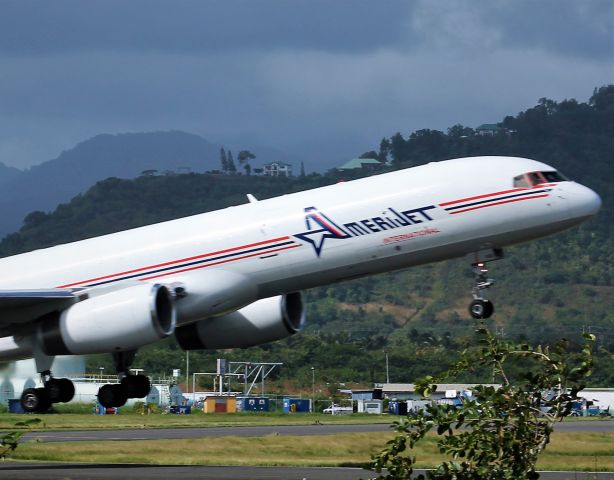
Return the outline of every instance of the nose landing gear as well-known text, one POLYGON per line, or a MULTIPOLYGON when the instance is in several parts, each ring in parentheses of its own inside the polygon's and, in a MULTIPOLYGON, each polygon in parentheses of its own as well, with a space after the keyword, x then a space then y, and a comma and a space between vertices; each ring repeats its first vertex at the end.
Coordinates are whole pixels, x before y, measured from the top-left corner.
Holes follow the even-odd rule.
POLYGON ((494 307, 491 301, 484 298, 483 291, 491 287, 494 283, 494 279, 487 277, 488 270, 485 263, 477 263, 473 268, 475 275, 475 283, 472 292, 473 299, 469 306, 469 312, 473 319, 483 319, 490 318, 494 312, 494 307))
POLYGON ((483 291, 489 288, 494 284, 495 280, 487 276, 488 272, 487 261, 493 261, 504 257, 501 249, 490 249, 480 251, 470 255, 472 261, 471 265, 474 273, 474 285, 472 289, 472 293, 473 299, 470 304, 468 310, 473 319, 486 319, 491 317, 494 312, 494 304, 489 300, 484 298, 483 291))

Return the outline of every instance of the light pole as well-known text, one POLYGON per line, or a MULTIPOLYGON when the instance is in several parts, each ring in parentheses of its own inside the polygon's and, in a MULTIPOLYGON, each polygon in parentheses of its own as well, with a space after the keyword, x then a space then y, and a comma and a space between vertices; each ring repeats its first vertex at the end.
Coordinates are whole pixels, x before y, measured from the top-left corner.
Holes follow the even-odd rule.
MULTIPOLYGON (((186 350, 186 393, 190 392, 189 391, 190 384, 189 369, 189 350, 186 350)), ((194 389, 194 384, 193 387, 194 389)))
POLYGON ((386 381, 388 385, 390 383, 389 372, 389 366, 388 355, 387 351, 384 351, 385 355, 386 369, 386 381))
POLYGON ((312 393, 311 412, 314 413, 315 411, 315 367, 311 366, 312 376, 312 393))

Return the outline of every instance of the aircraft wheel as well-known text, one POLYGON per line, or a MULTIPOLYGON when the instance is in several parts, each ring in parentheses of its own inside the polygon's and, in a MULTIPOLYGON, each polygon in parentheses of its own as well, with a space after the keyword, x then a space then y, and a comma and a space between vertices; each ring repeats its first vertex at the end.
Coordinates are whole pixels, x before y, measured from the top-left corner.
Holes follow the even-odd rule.
POLYGON ((29 388, 24 390, 21 396, 20 401, 23 410, 28 413, 39 413, 46 412, 50 407, 52 402, 49 397, 47 390, 44 388, 29 388))
POLYGON ((494 308, 493 304, 489 300, 475 299, 470 303, 469 308, 469 312, 473 319, 486 319, 491 317, 494 312, 494 308))
POLYGON ((149 379, 144 375, 128 375, 121 380, 121 385, 125 388, 126 392, 128 398, 141 398, 145 397, 149 394, 151 387, 149 379))
POLYGON ((119 384, 108 384, 104 385, 99 389, 97 397, 99 402, 103 407, 108 408, 115 407, 119 407, 123 406, 126 402, 128 397, 126 390, 123 385, 119 384))
POLYGON ((75 388, 74 383, 70 380, 66 378, 62 378, 58 380, 60 383, 60 389, 61 393, 59 401, 65 403, 70 402, 74 397, 75 392, 75 388))
POLYGON ((64 378, 59 379, 51 378, 45 385, 49 398, 52 403, 61 402, 65 403, 70 401, 74 397, 75 389, 73 382, 71 380, 64 378))

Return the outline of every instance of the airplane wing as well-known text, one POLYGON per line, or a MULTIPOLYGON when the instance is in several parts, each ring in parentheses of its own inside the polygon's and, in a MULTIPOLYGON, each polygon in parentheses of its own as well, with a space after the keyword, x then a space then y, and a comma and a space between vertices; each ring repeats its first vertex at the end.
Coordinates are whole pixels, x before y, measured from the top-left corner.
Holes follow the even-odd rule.
POLYGON ((46 290, 0 290, 0 312, 6 308, 22 307, 60 300, 75 299, 77 296, 75 291, 66 289, 50 289, 46 290))
POLYGON ((65 308, 79 299, 79 290, 63 289, 36 289, 34 290, 0 290, 0 336, 5 336, 12 335, 14 327, 27 324, 45 314, 60 309, 65 308))

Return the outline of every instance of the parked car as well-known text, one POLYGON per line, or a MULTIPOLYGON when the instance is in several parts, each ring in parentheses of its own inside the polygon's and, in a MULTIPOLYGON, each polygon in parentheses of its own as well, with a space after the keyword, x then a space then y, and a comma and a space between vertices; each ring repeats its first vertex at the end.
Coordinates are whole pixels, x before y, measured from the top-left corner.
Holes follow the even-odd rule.
POLYGON ((332 404, 331 406, 324 409, 322 413, 335 415, 344 414, 349 414, 353 413, 353 409, 351 406, 347 407, 343 407, 336 404, 332 404))

